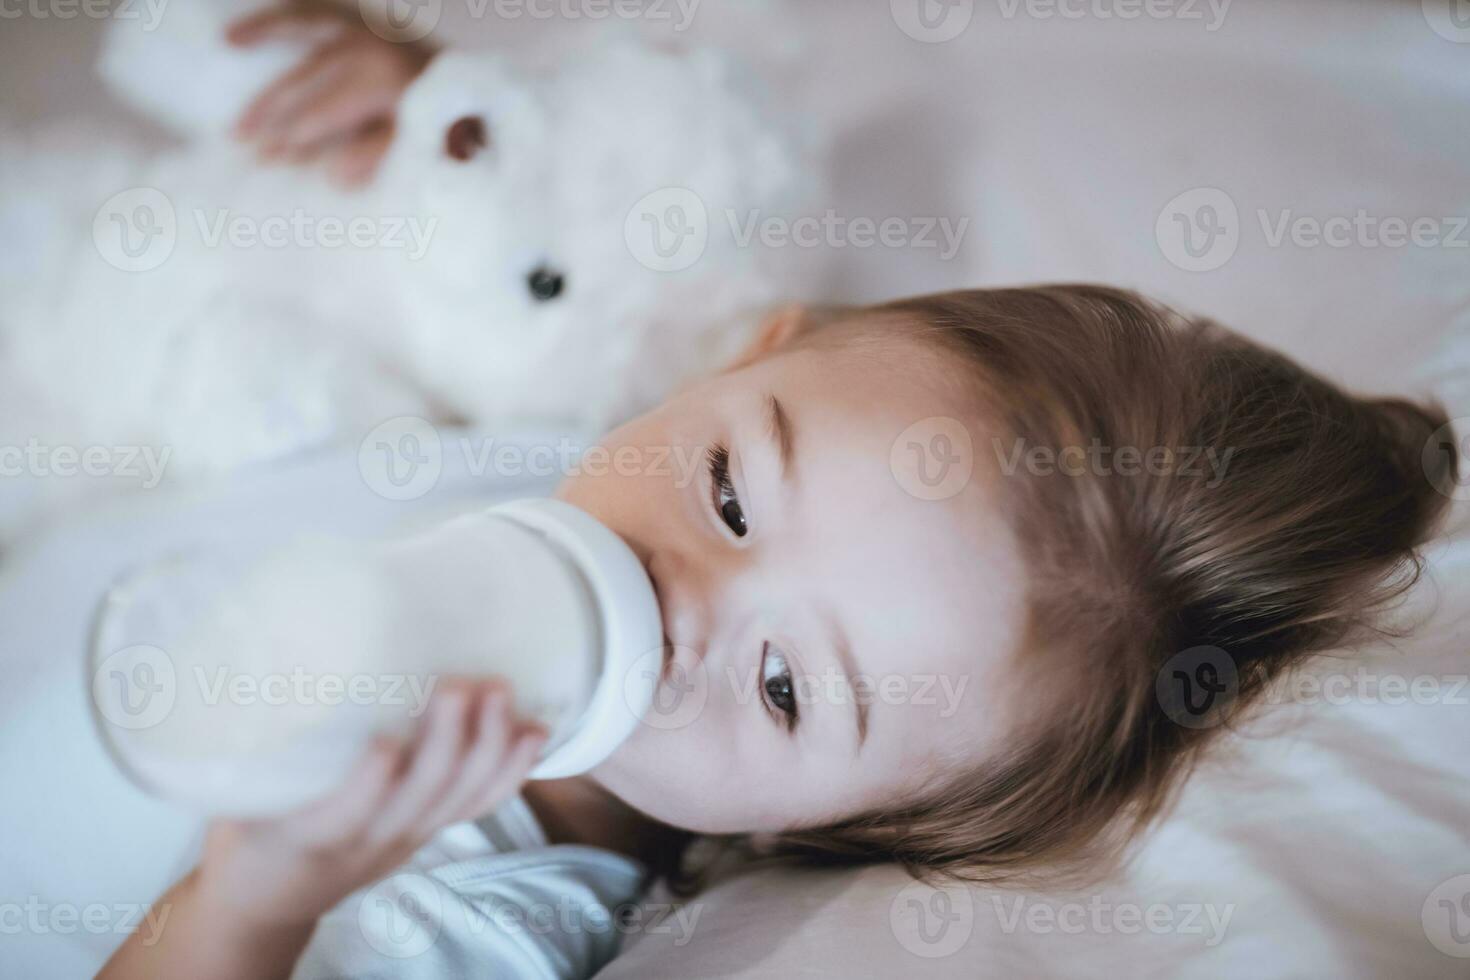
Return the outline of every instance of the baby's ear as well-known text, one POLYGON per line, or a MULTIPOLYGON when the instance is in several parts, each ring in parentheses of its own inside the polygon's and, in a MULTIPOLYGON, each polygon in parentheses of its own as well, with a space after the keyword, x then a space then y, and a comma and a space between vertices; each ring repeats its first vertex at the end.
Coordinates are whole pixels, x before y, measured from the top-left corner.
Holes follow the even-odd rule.
POLYGON ((808 309, 799 304, 788 304, 774 310, 766 315, 752 340, 733 362, 732 368, 743 367, 779 349, 801 332, 808 319, 808 309))

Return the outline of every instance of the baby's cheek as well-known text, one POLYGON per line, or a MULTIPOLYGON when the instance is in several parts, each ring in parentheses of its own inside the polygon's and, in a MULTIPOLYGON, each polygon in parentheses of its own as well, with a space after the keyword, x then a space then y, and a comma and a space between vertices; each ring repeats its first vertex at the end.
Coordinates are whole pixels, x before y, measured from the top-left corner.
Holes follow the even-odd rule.
POLYGON ((891 739, 872 738, 869 746, 876 749, 871 767, 865 766, 863 777, 868 784, 868 792, 877 795, 884 805, 891 806, 896 799, 917 796, 945 781, 952 774, 981 764, 987 750, 965 732, 965 727, 952 724, 951 708, 939 704, 916 703, 909 702, 885 705, 893 721, 891 739))

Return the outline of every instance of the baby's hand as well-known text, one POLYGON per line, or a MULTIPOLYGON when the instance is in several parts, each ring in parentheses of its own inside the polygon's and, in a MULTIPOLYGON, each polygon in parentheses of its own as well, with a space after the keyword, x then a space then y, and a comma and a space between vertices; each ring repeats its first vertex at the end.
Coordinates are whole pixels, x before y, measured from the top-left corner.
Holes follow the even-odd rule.
POLYGON ((238 138, 255 141, 263 158, 305 162, 323 158, 338 181, 354 185, 370 178, 391 141, 394 115, 401 94, 432 58, 432 51, 422 45, 393 43, 371 32, 355 11, 324 0, 297 0, 235 21, 227 30, 227 41, 242 48, 273 40, 304 41, 314 46, 301 63, 269 86, 247 109, 235 126, 238 138))
POLYGON ((538 725, 516 719, 503 681, 442 681, 431 700, 413 744, 378 743, 362 760, 350 778, 330 796, 282 818, 247 821, 216 821, 208 830, 197 884, 207 903, 232 910, 249 924, 269 929, 313 922, 349 893, 392 872, 441 827, 485 814, 515 795, 534 763, 547 737, 538 725))

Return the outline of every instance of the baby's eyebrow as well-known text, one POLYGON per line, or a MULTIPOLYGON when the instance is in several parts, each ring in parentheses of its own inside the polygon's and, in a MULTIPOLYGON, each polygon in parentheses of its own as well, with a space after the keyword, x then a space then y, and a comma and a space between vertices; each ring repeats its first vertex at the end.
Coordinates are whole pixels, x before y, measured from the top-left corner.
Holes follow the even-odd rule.
POLYGON ((779 399, 773 393, 767 396, 768 431, 778 447, 781 462, 783 479, 791 478, 794 468, 796 455, 795 450, 795 430, 792 422, 779 399))

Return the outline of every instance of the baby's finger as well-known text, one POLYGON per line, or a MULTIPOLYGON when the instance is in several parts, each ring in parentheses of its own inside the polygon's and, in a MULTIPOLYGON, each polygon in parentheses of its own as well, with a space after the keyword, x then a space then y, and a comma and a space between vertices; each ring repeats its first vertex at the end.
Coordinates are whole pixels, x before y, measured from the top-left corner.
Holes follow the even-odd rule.
POLYGON ((334 10, 321 8, 305 9, 288 6, 277 6, 241 18, 226 26, 226 41, 234 46, 247 47, 270 41, 296 40, 311 43, 324 43, 340 35, 346 26, 341 15, 334 10))
POLYGON ((417 818, 442 796, 457 768, 466 739, 468 698, 463 685, 450 682, 436 692, 432 700, 421 740, 415 748, 406 775, 366 831, 366 838, 371 842, 381 844, 402 838, 415 826, 417 818))
POLYGON ((293 840, 308 845, 324 844, 336 840, 348 840, 358 835, 374 817, 382 801, 401 774, 406 758, 406 747, 401 741, 383 738, 375 741, 339 787, 327 796, 282 818, 282 831, 293 840))
POLYGON ((538 724, 523 725, 513 738, 510 749, 505 755, 497 772, 489 781, 481 786, 457 812, 452 813, 442 823, 453 823, 477 818, 499 807, 518 792, 539 759, 547 741, 547 733, 538 724))
POLYGON ((431 832, 456 820, 469 803, 479 794, 486 783, 497 776, 504 764, 516 728, 511 709, 511 699, 503 682, 492 681, 482 687, 480 700, 475 712, 473 739, 448 793, 419 822, 421 828, 431 832))
POLYGON ((349 73, 337 77, 320 89, 317 94, 284 128, 281 138, 288 147, 299 150, 314 147, 358 130, 367 124, 391 112, 395 106, 393 95, 360 80, 349 73))
POLYGON ((345 142, 330 154, 329 168, 334 179, 343 185, 352 186, 365 182, 372 176, 391 143, 393 132, 391 124, 383 122, 369 127, 357 136, 345 142))
POLYGON ((271 84, 247 108, 236 124, 236 135, 240 138, 262 137, 268 139, 279 136, 285 125, 292 119, 302 106, 316 95, 322 86, 338 68, 337 59, 329 52, 319 52, 306 58, 271 84))

